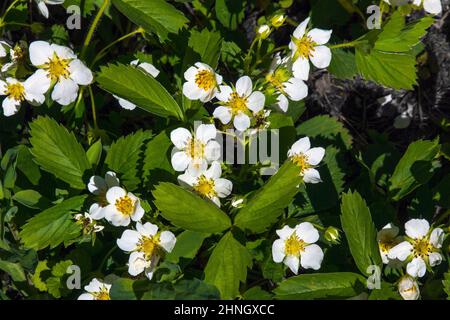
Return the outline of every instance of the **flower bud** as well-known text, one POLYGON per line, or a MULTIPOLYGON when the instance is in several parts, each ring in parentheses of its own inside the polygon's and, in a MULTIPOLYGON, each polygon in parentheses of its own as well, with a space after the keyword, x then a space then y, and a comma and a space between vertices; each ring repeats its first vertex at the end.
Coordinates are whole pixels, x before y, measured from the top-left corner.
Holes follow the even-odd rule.
POLYGON ((340 231, 336 228, 331 226, 327 228, 324 233, 324 238, 329 242, 334 244, 338 244, 340 241, 340 231))
POLYGON ((412 277, 408 275, 401 277, 399 284, 398 285, 398 290, 400 294, 404 300, 416 300, 420 298, 420 295, 419 286, 416 280, 412 277))
POLYGON ((278 15, 273 16, 270 21, 272 26, 275 28, 277 28, 281 27, 284 23, 286 19, 286 17, 285 16, 281 14, 276 14, 278 15))
POLYGON ((269 36, 271 32, 271 28, 267 25, 265 24, 260 26, 257 31, 258 34, 261 39, 265 39, 269 36))
POLYGON ((242 208, 244 205, 244 201, 245 199, 241 197, 236 197, 232 199, 231 204, 233 207, 238 208, 242 208))

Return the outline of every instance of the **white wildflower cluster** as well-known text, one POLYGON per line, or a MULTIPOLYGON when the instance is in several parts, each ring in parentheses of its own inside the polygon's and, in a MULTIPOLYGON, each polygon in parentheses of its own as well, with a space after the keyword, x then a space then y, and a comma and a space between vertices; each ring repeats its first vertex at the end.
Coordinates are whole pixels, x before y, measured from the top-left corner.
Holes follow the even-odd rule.
POLYGON ((441 250, 445 235, 444 230, 438 227, 431 227, 427 220, 423 219, 412 219, 405 223, 405 236, 399 236, 399 228, 392 224, 387 224, 383 229, 378 232, 378 239, 379 248, 383 263, 395 268, 401 268, 406 264, 406 275, 399 280, 399 292, 405 300, 414 300, 420 298, 420 293, 417 278, 422 278, 433 267, 438 265, 442 262, 443 258, 441 250))
MULTIPOLYGON (((3 112, 5 116, 11 116, 17 113, 22 103, 26 101, 35 106, 43 104, 46 98, 45 94, 51 90, 51 99, 63 106, 71 104, 77 99, 79 86, 85 86, 91 84, 93 80, 93 74, 84 64, 70 48, 42 41, 35 41, 30 44, 29 49, 29 58, 31 63, 37 70, 25 80, 16 79, 11 77, 0 78, 0 95, 6 96, 2 102, 3 112)), ((5 56, 8 50, 12 61, 2 66, 2 72, 5 72, 15 64, 19 58, 19 48, 13 49, 3 42, 0 45, 0 57, 5 56)))
POLYGON ((408 4, 412 4, 412 5, 417 7, 422 8, 428 13, 434 15, 439 15, 442 11, 442 5, 441 0, 382 0, 386 3, 390 5, 397 6, 402 6, 408 4))
MULTIPOLYGON (((89 191, 96 197, 96 202, 91 205, 89 212, 82 217, 76 217, 77 220, 83 219, 90 222, 105 219, 112 225, 116 227, 122 226, 126 227, 130 225, 131 221, 136 222, 135 229, 128 229, 123 232, 121 238, 117 239, 117 243, 118 247, 129 254, 128 271, 130 275, 135 276, 143 273, 150 279, 152 279, 153 273, 161 257, 167 252, 171 252, 175 245, 176 241, 175 235, 169 231, 158 231, 158 227, 150 222, 142 223, 145 211, 141 205, 141 200, 131 192, 128 192, 120 186, 120 181, 114 172, 108 171, 104 177, 96 176, 91 177, 87 186, 89 191)), ((104 228, 97 225, 93 227, 95 232, 102 230, 104 228)), ((87 288, 86 291, 90 292, 87 288)))

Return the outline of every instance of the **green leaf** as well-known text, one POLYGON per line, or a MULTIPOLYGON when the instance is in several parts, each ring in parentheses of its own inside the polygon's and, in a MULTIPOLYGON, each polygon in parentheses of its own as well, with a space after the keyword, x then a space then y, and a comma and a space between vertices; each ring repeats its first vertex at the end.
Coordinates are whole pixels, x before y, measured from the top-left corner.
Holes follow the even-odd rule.
POLYGON ((151 132, 139 130, 139 131, 124 137, 122 137, 112 144, 106 156, 105 162, 111 170, 121 174, 120 179, 129 191, 134 191, 141 181, 139 173, 139 162, 141 158, 142 151, 145 141, 151 138, 151 132))
POLYGON ((301 183, 301 179, 299 175, 299 168, 290 161, 286 161, 281 167, 275 175, 271 177, 267 183, 260 189, 255 194, 238 213, 235 218, 235 225, 241 228, 257 233, 263 232, 283 213, 283 209, 287 207, 295 195, 298 191, 297 186, 301 183))
POLYGON ((391 16, 380 33, 375 43, 375 49, 377 50, 391 52, 408 52, 413 49, 416 45, 420 43, 420 39, 426 34, 426 30, 434 23, 434 18, 427 16, 423 18, 419 19, 408 25, 405 25, 405 17, 399 11, 395 11, 391 16))
POLYGON ((429 141, 425 140, 420 140, 410 144, 405 153, 398 163, 392 176, 389 181, 389 191, 393 200, 398 201, 416 189, 416 188, 430 180, 435 170, 432 161, 439 153, 440 147, 438 140, 429 141))
POLYGON ((217 0, 215 4, 215 10, 217 18, 223 26, 227 28, 232 30, 236 30, 238 26, 243 20, 245 16, 245 11, 246 1, 242 0, 243 1, 235 1, 217 0))
POLYGON ((397 290, 395 286, 391 284, 386 282, 382 282, 381 284, 381 288, 379 289, 375 289, 371 290, 369 297, 369 300, 400 300, 402 299, 397 290))
POLYGON ((27 222, 23 227, 20 236, 22 241, 26 247, 39 250, 49 246, 53 248, 65 241, 73 239, 80 235, 81 228, 73 219, 72 212, 80 210, 84 203, 86 196, 77 196, 66 200, 36 215, 27 221, 27 222))
POLYGON ((32 145, 31 153, 33 154, 35 162, 41 166, 44 170, 53 174, 58 178, 66 182, 75 189, 85 189, 86 187, 83 177, 86 172, 91 167, 82 146, 77 141, 73 133, 69 133, 65 127, 59 124, 53 119, 46 117, 39 117, 30 124, 31 132, 31 136, 30 141, 32 145))
POLYGON ((344 146, 348 149, 350 149, 352 145, 353 141, 352 136, 342 123, 335 118, 328 115, 320 115, 312 118, 301 123, 296 129, 299 136, 307 136, 311 138, 319 137, 326 141, 335 145, 340 144, 344 146))
POLYGON ((42 197, 42 195, 38 192, 34 190, 23 190, 14 194, 13 199, 14 200, 20 203, 25 206, 33 209, 37 209, 41 208, 46 205, 48 206, 49 205, 49 201, 42 197))
POLYGON ((340 49, 333 49, 332 52, 332 60, 327 70, 336 77, 340 79, 353 79, 357 75, 357 71, 355 59, 355 55, 351 52, 340 49))
POLYGON ((200 61, 207 64, 213 68, 217 68, 218 60, 220 55, 222 44, 222 38, 219 32, 213 32, 205 28, 200 31, 192 30, 190 35, 188 44, 190 48, 192 48, 194 52, 198 54, 200 58, 200 61))
POLYGON ((102 143, 100 138, 98 141, 97 141, 93 144, 90 147, 86 152, 86 155, 88 160, 91 165, 91 166, 95 167, 98 165, 101 158, 102 152, 102 147, 103 149, 102 143))
POLYGON ((160 183, 152 193, 155 199, 154 203, 161 212, 162 216, 170 221, 176 226, 193 231, 212 233, 221 232, 231 227, 231 222, 229 217, 212 202, 201 198, 195 194, 171 183, 160 183))
POLYGON ((357 295, 364 291, 365 287, 365 278, 358 274, 347 272, 342 272, 338 273, 329 273, 305 274, 292 277, 280 283, 279 287, 274 290, 277 299, 338 299, 349 298, 357 295))
POLYGON ((234 238, 231 232, 227 232, 214 249, 205 268, 205 280, 206 282, 216 286, 220 291, 222 299, 234 299, 239 293, 239 288, 240 282, 245 282, 247 274, 247 268, 251 267, 252 259, 248 249, 243 246, 236 240, 234 238))
POLYGON ((444 293, 445 292, 447 296, 447 300, 450 300, 450 273, 448 272, 444 274, 444 279, 442 281, 444 289, 444 293))
POLYGON ((351 253, 356 264, 361 273, 371 275, 367 270, 367 268, 372 265, 377 265, 381 267, 382 263, 376 238, 377 234, 371 215, 370 211, 365 202, 357 191, 353 193, 350 191, 347 193, 342 194, 341 215, 341 223, 347 239, 351 253))
POLYGON ((21 282, 26 280, 26 277, 22 267, 19 263, 15 263, 7 261, 1 260, 0 261, 0 270, 2 270, 7 273, 11 276, 13 281, 21 282))
POLYGON ((37 185, 41 177, 41 173, 37 164, 33 162, 33 157, 30 151, 30 149, 23 145, 19 145, 18 150, 17 161, 16 165, 17 167, 33 185, 37 185))
POLYGON ((39 291, 46 292, 48 288, 47 287, 46 283, 41 278, 41 273, 45 271, 50 270, 50 269, 47 264, 47 260, 42 260, 44 261, 39 261, 37 265, 34 273, 31 278, 33 284, 39 291))
POLYGON ((110 296, 112 300, 136 300, 137 298, 135 293, 133 287, 136 281, 126 278, 117 278, 112 284, 110 291, 110 296))
POLYGON ((164 0, 113 0, 113 3, 119 11, 123 13, 129 19, 149 33, 155 33, 161 41, 166 41, 170 32, 176 34, 188 21, 184 14, 178 10, 173 6, 164 0))
POLYGON ((66 261, 61 261, 55 264, 52 268, 51 273, 53 275, 46 280, 47 290, 53 297, 57 298, 61 298, 62 291, 66 291, 68 290, 64 283, 62 283, 62 280, 65 275, 67 275, 66 271, 69 266, 73 265, 73 262, 70 260, 64 260, 66 261))
POLYGON ((97 78, 97 82, 101 88, 111 93, 129 101, 135 104, 142 109, 146 111, 162 117, 174 117, 178 119, 183 119, 183 114, 180 107, 174 99, 160 83, 151 76, 134 67, 121 64, 110 64, 107 66, 103 66, 97 78))
POLYGON ((149 181, 152 183, 156 183, 164 178, 160 175, 165 175, 171 177, 174 172, 170 160, 170 153, 173 147, 173 145, 166 131, 162 131, 152 139, 148 142, 145 151, 144 161, 143 168, 143 173, 144 181, 149 181))
POLYGON ((180 258, 184 258, 191 259, 195 257, 198 251, 202 245, 205 238, 206 238, 210 235, 206 233, 195 232, 187 230, 178 235, 176 244, 171 253, 167 254, 165 258, 168 262, 179 263, 180 258))

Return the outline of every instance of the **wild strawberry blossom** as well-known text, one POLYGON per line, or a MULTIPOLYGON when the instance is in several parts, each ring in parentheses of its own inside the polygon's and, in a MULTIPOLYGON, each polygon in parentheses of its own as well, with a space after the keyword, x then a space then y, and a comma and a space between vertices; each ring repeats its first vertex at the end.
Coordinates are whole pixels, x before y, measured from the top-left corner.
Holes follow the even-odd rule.
POLYGON ((95 278, 93 278, 90 283, 86 286, 85 285, 84 290, 87 292, 82 294, 78 297, 78 300, 110 300, 110 295, 109 293, 111 288, 111 284, 105 283, 95 278))
POLYGON ((300 175, 302 176, 305 183, 317 183, 321 182, 320 174, 315 168, 322 160, 325 154, 325 148, 319 147, 311 148, 309 137, 305 137, 300 139, 293 144, 291 148, 288 152, 288 156, 292 162, 300 168, 300 175))
POLYGON ((183 93, 188 99, 193 100, 199 100, 202 102, 207 102, 213 99, 218 91, 218 87, 222 82, 222 77, 213 70, 209 65, 199 62, 198 61, 195 65, 186 70, 184 77, 186 81, 183 86, 183 93))

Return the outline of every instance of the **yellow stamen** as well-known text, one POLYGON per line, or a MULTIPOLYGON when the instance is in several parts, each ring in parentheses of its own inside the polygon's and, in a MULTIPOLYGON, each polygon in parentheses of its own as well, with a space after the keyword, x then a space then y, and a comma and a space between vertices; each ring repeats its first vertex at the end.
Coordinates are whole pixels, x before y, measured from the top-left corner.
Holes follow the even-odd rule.
POLYGON ((284 91, 284 87, 283 83, 287 82, 289 80, 290 76, 289 71, 283 68, 276 69, 273 73, 267 74, 266 78, 266 82, 267 81, 273 85, 276 89, 282 93, 286 93, 284 91))
POLYGON ((229 107, 232 114, 234 115, 238 114, 242 112, 246 112, 248 108, 247 105, 247 98, 243 97, 240 96, 237 92, 233 92, 230 97, 229 101, 227 103, 228 107, 229 107))
POLYGON ((294 232, 285 242, 285 251, 286 255, 299 256, 301 252, 305 251, 305 243, 303 240, 299 239, 297 235, 294 232))
POLYGON ((204 89, 202 90, 208 91, 212 89, 217 86, 215 74, 211 71, 206 69, 203 69, 198 72, 195 77, 195 82, 199 88, 204 89))
POLYGON ((70 74, 69 69, 70 60, 68 59, 62 59, 55 54, 54 54, 52 58, 45 64, 44 65, 44 69, 48 72, 49 76, 49 78, 53 81, 57 81, 61 79, 62 78, 66 79, 68 78, 70 74))
POLYGON ((308 157, 304 154, 300 153, 301 154, 295 154, 295 155, 291 157, 291 161, 300 168, 300 170, 301 174, 305 174, 303 173, 308 169, 312 167, 309 163, 308 161, 308 157))
POLYGON ((106 288, 102 288, 100 292, 96 293, 93 294, 96 300, 110 300, 110 296, 106 288))
POLYGON ((127 216, 131 216, 134 212, 135 208, 135 204, 133 200, 127 195, 123 197, 116 200, 115 205, 118 211, 124 215, 127 216))
POLYGON ((192 138, 187 144, 186 152, 190 158, 195 159, 200 159, 204 158, 205 150, 205 144, 199 140, 194 138, 192 138))
POLYGON ((11 97, 16 101, 18 101, 20 102, 25 100, 25 89, 23 85, 21 83, 17 82, 15 83, 11 83, 7 85, 6 91, 6 95, 10 96, 11 97))
POLYGON ((203 175, 201 175, 198 179, 197 183, 193 186, 193 189, 200 194, 206 197, 211 198, 216 195, 216 192, 214 188, 215 186, 214 180, 208 178, 203 175))
POLYGON ((412 251, 415 258, 416 257, 422 257, 422 258, 426 257, 433 251, 433 247, 432 245, 427 238, 421 238, 423 239, 418 239, 416 240, 412 243, 413 247, 412 251))
POLYGON ((303 59, 308 59, 314 55, 315 50, 315 46, 318 44, 314 42, 310 36, 306 35, 299 39, 293 37, 293 42, 295 43, 296 47, 296 51, 294 56, 294 60, 295 60, 300 57, 305 58, 303 59))
POLYGON ((143 252, 148 259, 152 257, 158 249, 160 240, 159 239, 159 234, 158 234, 153 237, 147 237, 145 236, 141 238, 138 247, 138 251, 143 252))

